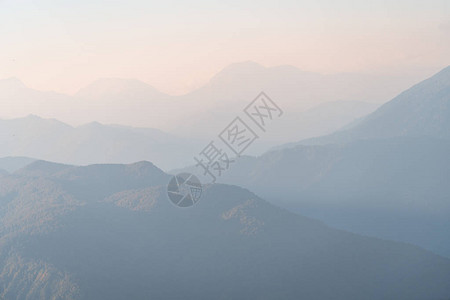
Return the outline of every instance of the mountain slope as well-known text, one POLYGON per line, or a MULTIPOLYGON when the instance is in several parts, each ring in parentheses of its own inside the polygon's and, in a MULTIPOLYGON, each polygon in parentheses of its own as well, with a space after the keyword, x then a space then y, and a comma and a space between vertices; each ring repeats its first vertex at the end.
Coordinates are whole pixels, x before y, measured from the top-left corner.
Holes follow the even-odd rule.
POLYGON ((35 162, 13 175, 0 180, 1 241, 0 246, 0 294, 9 299, 210 299, 300 299, 440 299, 449 297, 450 261, 409 245, 364 237, 332 229, 319 222, 276 208, 248 191, 238 187, 222 185, 205 186, 205 194, 197 205, 189 209, 180 209, 172 206, 166 197, 165 186, 170 177, 150 163, 143 162, 131 165, 97 165, 84 167, 62 166, 44 162, 35 162))
POLYGON ((364 138, 377 138, 399 136, 429 136, 439 138, 450 138, 450 65, 437 74, 426 80, 412 87, 381 107, 375 112, 367 117, 353 129, 355 137, 364 138))
MULTIPOLYGON (((358 139, 385 138, 401 136, 407 136, 416 137, 427 136, 446 139, 450 139, 450 65, 433 76, 413 86, 379 108, 374 112, 348 128, 334 133, 330 135, 302 141, 296 144, 312 144, 343 143, 358 139)), ((295 144, 289 144, 290 147, 295 144)))

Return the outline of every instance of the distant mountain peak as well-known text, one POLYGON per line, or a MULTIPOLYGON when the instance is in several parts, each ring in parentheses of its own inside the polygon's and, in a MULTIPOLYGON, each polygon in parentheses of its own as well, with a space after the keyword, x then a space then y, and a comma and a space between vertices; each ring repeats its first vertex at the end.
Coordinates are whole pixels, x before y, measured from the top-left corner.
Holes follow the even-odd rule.
POLYGON ((159 177, 164 178, 168 175, 163 171, 152 163, 148 161, 141 161, 136 163, 126 164, 93 164, 85 166, 77 166, 70 170, 70 173, 83 174, 92 174, 96 173, 107 174, 110 176, 114 174, 117 175, 130 177, 136 178, 159 177))
POLYGON ((71 128, 73 127, 69 125, 54 118, 43 118, 37 115, 33 114, 30 114, 26 116, 21 118, 10 119, 12 120, 10 121, 23 121, 34 124, 39 124, 52 125, 57 126, 61 128, 71 128))
POLYGON ((92 128, 90 129, 99 128, 104 126, 106 125, 99 123, 101 122, 94 121, 92 122, 90 122, 82 125, 77 128, 92 128))
POLYGON ((1 79, 0 82, 0 89, 22 89, 27 88, 25 84, 19 79, 15 77, 9 77, 11 78, 1 79))
POLYGON ((264 72, 267 68, 262 65, 252 61, 244 61, 246 62, 233 63, 224 68, 210 79, 211 83, 217 82, 229 77, 246 76, 259 73, 264 72))
POLYGON ((43 120, 44 120, 43 118, 37 115, 33 114, 30 114, 25 117, 23 118, 28 119, 43 120))
POLYGON ((43 160, 38 160, 33 162, 32 162, 21 169, 20 169, 15 173, 22 175, 40 176, 51 175, 60 171, 74 167, 71 165, 63 164, 59 163, 51 162, 43 160))
POLYGON ((146 169, 151 170, 156 170, 162 174, 164 174, 164 171, 163 171, 156 166, 156 165, 151 162, 147 161, 139 161, 137 162, 125 165, 128 169, 135 170, 142 170, 146 169))
POLYGON ((244 69, 263 69, 267 68, 263 66, 263 65, 253 61, 247 60, 249 61, 245 61, 233 63, 224 68, 223 70, 244 69))
POLYGON ((9 122, 25 124, 35 124, 44 125, 42 124, 51 125, 56 125, 62 127, 68 128, 72 128, 73 127, 69 125, 54 118, 44 118, 35 114, 29 114, 26 116, 9 119, 0 119, 0 121, 5 122, 6 127, 7 126, 12 126, 10 125, 6 125, 8 121, 9 122))

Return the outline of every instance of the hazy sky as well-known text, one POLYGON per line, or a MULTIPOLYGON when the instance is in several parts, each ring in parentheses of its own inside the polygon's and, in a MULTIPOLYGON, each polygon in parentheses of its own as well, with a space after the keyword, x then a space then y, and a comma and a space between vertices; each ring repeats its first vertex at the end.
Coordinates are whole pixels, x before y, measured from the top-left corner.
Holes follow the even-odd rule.
POLYGON ((310 71, 329 73, 350 71, 403 74, 413 72, 436 71, 450 63, 450 0, 354 1, 334 1, 330 0, 308 1, 295 0, 263 1, 234 0, 230 1, 83 1, 40 1, 0 0, 0 78, 17 77, 33 88, 71 93, 100 77, 138 78, 167 93, 178 94, 191 90, 206 82, 212 75, 231 63, 250 60, 269 66, 288 64, 310 71))

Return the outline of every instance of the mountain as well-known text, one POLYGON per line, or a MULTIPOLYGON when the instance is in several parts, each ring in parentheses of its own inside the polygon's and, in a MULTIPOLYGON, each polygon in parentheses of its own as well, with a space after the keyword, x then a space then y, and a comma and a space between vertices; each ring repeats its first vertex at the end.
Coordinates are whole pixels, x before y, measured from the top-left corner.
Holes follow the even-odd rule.
MULTIPOLYGON (((412 243, 450 258, 449 220, 450 210, 448 176, 450 169, 450 142, 448 138, 450 114, 450 68, 446 68, 434 76, 404 92, 371 114, 342 130, 330 135, 283 146, 257 157, 242 157, 220 178, 221 182, 242 186, 250 189, 272 202, 292 210, 321 220, 336 227, 362 234, 412 243)), ((185 169, 191 172, 200 172, 192 167, 185 169)))
POLYGON ((139 128, 111 125, 103 125, 99 123, 90 123, 82 126, 74 127, 53 119, 44 119, 32 115, 24 118, 8 120, 0 120, 0 156, 22 156, 48 160, 64 163, 82 165, 97 163, 128 163, 141 160, 147 160, 151 159, 165 168, 172 168, 187 164, 192 161, 192 153, 198 152, 202 145, 199 141, 180 138, 156 129, 146 128, 139 128))
POLYGON ((129 165, 95 165, 80 167, 37 161, 0 180, 0 295, 6 299, 235 299, 409 299, 447 299, 450 295, 450 260, 443 258, 411 245, 361 236, 330 228, 321 223, 273 206, 247 190, 235 186, 221 185, 204 185, 204 195, 196 206, 184 209, 173 206, 166 197, 166 185, 170 177, 151 163, 141 162, 129 165))

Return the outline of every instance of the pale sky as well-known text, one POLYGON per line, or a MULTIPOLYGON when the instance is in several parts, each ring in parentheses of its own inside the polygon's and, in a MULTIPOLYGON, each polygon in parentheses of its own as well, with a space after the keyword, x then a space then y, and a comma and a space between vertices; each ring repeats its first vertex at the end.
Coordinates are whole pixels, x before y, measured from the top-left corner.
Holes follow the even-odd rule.
POLYGON ((419 1, 415 0, 387 1, 334 1, 330 0, 308 1, 294 0, 264 1, 183 1, 179 0, 159 1, 98 1, 92 0, 40 1, 0 0, 0 78, 17 77, 30 87, 42 90, 53 90, 65 93, 74 93, 80 88, 101 77, 137 78, 168 94, 181 94, 194 89, 207 82, 210 77, 231 63, 251 60, 266 66, 292 65, 304 70, 323 73, 350 72, 407 74, 413 72, 436 71, 450 64, 450 0, 419 1))

